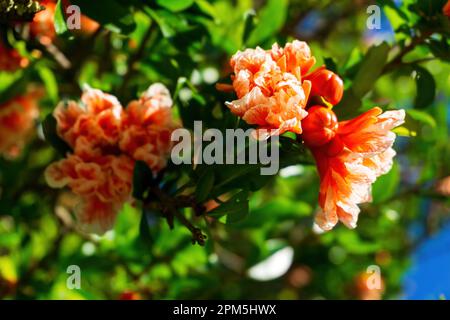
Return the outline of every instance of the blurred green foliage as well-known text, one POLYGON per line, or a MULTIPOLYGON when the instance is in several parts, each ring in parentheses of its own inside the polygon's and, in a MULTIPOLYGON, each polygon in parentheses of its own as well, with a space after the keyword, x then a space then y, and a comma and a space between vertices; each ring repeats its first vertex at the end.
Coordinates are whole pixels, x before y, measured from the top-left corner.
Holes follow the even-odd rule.
MULTIPOLYGON (((172 230, 157 210, 143 206, 140 200, 124 207, 113 230, 101 237, 79 233, 74 228, 71 216, 62 205, 64 194, 47 186, 42 175, 44 168, 59 156, 57 150, 66 147, 59 141, 44 141, 40 132, 16 161, 0 159, 0 297, 8 299, 117 299, 125 292, 135 292, 145 299, 206 298, 241 299, 332 299, 361 298, 357 277, 371 265, 379 265, 385 285, 384 298, 398 297, 409 254, 421 238, 409 231, 412 224, 420 224, 426 235, 435 231, 448 217, 450 201, 434 191, 435 181, 450 175, 449 155, 448 110, 450 89, 449 20, 440 12, 446 1, 431 0, 423 1, 404 0, 400 6, 391 1, 377 1, 383 10, 383 31, 392 27, 385 42, 375 38, 387 33, 366 29, 367 9, 372 1, 254 0, 89 1, 73 0, 82 13, 101 23, 101 29, 91 36, 82 37, 64 28, 64 15, 57 10, 54 23, 59 36, 54 45, 70 62, 70 68, 63 67, 52 54, 2 24, 2 33, 14 47, 32 60, 29 68, 12 74, 0 73, 0 102, 21 92, 27 83, 42 83, 48 93, 40 103, 42 121, 62 98, 78 98, 84 84, 115 94, 122 102, 133 99, 153 82, 162 82, 168 86, 174 97, 177 112, 185 127, 191 128, 194 120, 202 120, 210 127, 223 129, 236 127, 237 120, 223 104, 234 96, 215 90, 215 82, 229 82, 228 58, 238 50, 258 45, 267 49, 275 42, 282 44, 296 38, 308 40, 319 65, 325 64, 345 79, 345 99, 334 109, 340 118, 347 118, 378 104, 384 108, 407 108, 408 122, 396 132, 403 136, 396 144, 397 162, 391 172, 378 180, 373 187, 373 203, 363 206, 357 230, 349 230, 341 225, 324 235, 312 232, 313 215, 317 207, 318 177, 307 153, 288 136, 282 139, 282 166, 286 168, 278 177, 259 177, 259 167, 229 166, 170 167, 160 182, 169 193, 185 185, 194 194, 198 202, 217 198, 225 192, 238 193, 210 213, 214 219, 197 218, 193 210, 185 209, 182 213, 194 222, 207 236, 205 246, 193 245, 191 233, 176 220, 172 230), (288 271, 274 279, 259 282, 248 270, 288 246, 294 250, 293 261, 288 263, 288 271), (66 286, 68 265, 80 265, 82 278, 81 290, 69 290, 66 286), (41 49, 42 57, 37 59, 30 53, 41 49)), ((136 169, 134 196, 141 200, 153 177, 139 164, 136 169)), ((54 126, 48 120, 43 127, 47 137, 54 137, 54 126)))

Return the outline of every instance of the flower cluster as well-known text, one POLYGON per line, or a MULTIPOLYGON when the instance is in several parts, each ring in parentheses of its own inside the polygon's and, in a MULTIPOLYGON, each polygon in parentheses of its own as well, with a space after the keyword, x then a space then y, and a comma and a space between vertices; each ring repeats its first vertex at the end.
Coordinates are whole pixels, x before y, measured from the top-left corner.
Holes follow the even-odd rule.
POLYGON ((21 56, 17 50, 13 48, 8 48, 0 39, 0 71, 13 72, 21 68, 25 68, 29 62, 27 58, 21 56))
POLYGON ((319 206, 320 210, 316 217, 316 224, 323 230, 330 230, 340 221, 350 228, 355 228, 360 209, 357 205, 371 200, 371 186, 378 176, 386 173, 390 170, 395 152, 392 148, 396 135, 390 130, 403 123, 405 115, 403 110, 382 112, 381 108, 374 108, 352 120, 339 122, 331 107, 339 103, 343 94, 343 82, 337 75, 323 67, 309 73, 315 61, 306 42, 294 41, 281 48, 276 44, 268 51, 258 48, 236 53, 231 60, 231 65, 234 71, 233 86, 239 99, 226 104, 233 113, 243 118, 246 122, 259 128, 274 129, 276 134, 290 131, 301 135, 305 145, 310 149, 315 158, 320 178, 319 206), (317 96, 326 101, 323 105, 314 105, 312 97, 317 96))
POLYGON ((39 115, 38 101, 42 95, 42 90, 35 88, 33 88, 23 95, 15 97, 0 105, 0 155, 10 159, 13 159, 20 155, 21 152, 26 143, 33 134, 36 122, 39 115))
POLYGON ((57 121, 57 133, 74 151, 65 158, 52 164, 46 169, 45 176, 49 186, 56 188, 69 187, 81 200, 75 211, 81 227, 86 232, 102 233, 112 227, 117 213, 124 203, 130 198, 135 159, 146 162, 151 170, 156 173, 165 167, 171 147, 170 134, 176 127, 172 119, 171 109, 172 103, 169 91, 161 84, 154 84, 145 91, 138 100, 130 102, 125 111, 116 97, 88 87, 84 92, 79 103, 74 101, 62 102, 55 109, 53 114, 57 121))
POLYGON ((243 118, 247 123, 256 125, 261 129, 268 129, 275 130, 271 134, 281 134, 287 131, 294 132, 298 134, 302 134, 301 120, 307 116, 306 108, 310 95, 320 95, 327 99, 333 104, 338 103, 342 96, 342 80, 332 72, 322 68, 315 72, 310 74, 308 72, 316 61, 306 43, 297 40, 281 48, 275 43, 270 50, 264 50, 258 47, 237 52, 232 58, 230 63, 234 73, 232 77, 234 89, 239 100, 226 103, 231 111, 238 116, 243 118))

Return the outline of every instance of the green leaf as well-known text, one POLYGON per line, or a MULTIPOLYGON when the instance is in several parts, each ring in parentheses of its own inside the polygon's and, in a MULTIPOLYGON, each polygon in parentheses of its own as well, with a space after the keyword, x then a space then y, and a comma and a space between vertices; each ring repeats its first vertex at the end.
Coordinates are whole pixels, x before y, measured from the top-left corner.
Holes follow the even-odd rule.
POLYGON ((248 215, 249 211, 248 192, 245 190, 239 192, 230 199, 212 211, 208 213, 209 216, 218 218, 222 218, 221 221, 227 224, 234 223, 238 222, 242 220, 248 215))
POLYGON ((63 7, 62 2, 62 0, 58 0, 55 10, 54 21, 54 27, 57 34, 60 35, 64 34, 68 32, 68 29, 63 7))
POLYGON ((279 31, 280 31, 284 24, 287 16, 288 4, 288 0, 268 0, 266 5, 258 14, 258 24, 251 34, 248 41, 249 46, 261 45, 261 43, 273 36, 279 31))
POLYGON ((290 220, 297 222, 308 217, 310 217, 313 212, 313 208, 306 202, 302 201, 294 201, 294 200, 281 197, 277 197, 272 200, 267 201, 256 207, 251 207, 251 214, 245 220, 234 226, 238 228, 262 228, 273 223, 278 223, 290 220), (276 215, 272 214, 276 211, 276 215))
POLYGON ((157 213, 152 211, 148 211, 144 209, 143 208, 140 221, 139 228, 139 235, 137 239, 139 244, 140 245, 144 248, 149 250, 152 248, 152 244, 154 241, 150 231, 151 225, 156 218, 157 220, 157 213))
POLYGON ((439 58, 448 61, 450 61, 450 46, 447 41, 446 37, 443 37, 441 41, 436 40, 432 39, 429 40, 429 47, 431 51, 436 58, 439 58))
POLYGON ((185 10, 191 6, 194 2, 194 0, 168 0, 170 1, 164 0, 156 0, 156 3, 160 6, 173 12, 177 12, 185 10))
POLYGON ((375 183, 373 184, 372 189, 373 203, 379 203, 387 200, 393 196, 396 192, 398 188, 400 181, 400 169, 398 165, 394 162, 392 169, 386 174, 379 177, 375 183))
POLYGON ((136 25, 133 18, 131 10, 131 6, 123 6, 119 0, 98 0, 94 1, 90 0, 72 0, 72 4, 77 5, 80 7, 82 13, 96 21, 110 30, 117 33, 128 34, 134 30, 136 25))
POLYGON ((432 116, 425 112, 421 110, 415 109, 406 110, 406 115, 405 124, 398 128, 394 129, 394 133, 400 135, 414 137, 419 135, 425 138, 431 138, 436 131, 437 126, 436 120, 432 116))
POLYGON ((14 97, 22 94, 26 91, 29 81, 29 76, 31 72, 31 68, 27 68, 23 73, 19 73, 10 77, 7 75, 1 75, 1 82, 5 81, 6 85, 5 86, 3 82, 0 86, 1 90, 0 95, 0 103, 6 102, 14 97))
POLYGON ((215 178, 214 173, 214 172, 209 166, 202 175, 198 181, 197 186, 195 192, 195 197, 198 202, 201 203, 208 199, 208 197, 214 185, 215 178))
POLYGON ((329 57, 325 57, 324 60, 326 66, 328 70, 333 71, 335 73, 339 73, 336 61, 333 58, 329 57))
POLYGON ((385 41, 380 45, 371 47, 361 61, 347 70, 353 74, 356 67, 357 69, 352 84, 344 93, 344 97, 336 109, 339 115, 346 117, 356 115, 358 110, 362 104, 362 99, 373 87, 377 80, 380 76, 387 61, 390 47, 385 41))
POLYGON ((387 60, 390 47, 385 41, 381 44, 370 48, 364 58, 353 81, 352 90, 357 98, 362 98, 372 89, 374 84, 381 74, 384 66, 387 60))
POLYGON ((53 73, 49 68, 40 66, 38 70, 39 75, 44 83, 46 90, 46 92, 49 97, 52 101, 52 102, 56 104, 59 100, 58 90, 58 86, 57 81, 53 73))
POLYGON ((244 46, 247 42, 251 33, 254 29, 256 25, 255 19, 256 17, 256 12, 252 9, 247 11, 244 15, 244 27, 243 38, 242 42, 244 46))
POLYGON ((434 101, 436 93, 436 84, 434 78, 430 72, 426 69, 420 66, 416 65, 414 69, 416 73, 415 79, 416 83, 417 91, 416 97, 414 103, 415 108, 422 109, 427 107, 431 105, 434 101))
POLYGON ((153 184, 154 178, 153 174, 151 170, 145 162, 141 161, 136 161, 133 174, 133 197, 142 201, 149 186, 153 184))
POLYGON ((73 151, 68 144, 58 136, 57 131, 57 122, 53 115, 49 113, 43 122, 43 130, 45 138, 54 149, 58 151, 61 156, 66 156, 67 153, 71 153, 73 151))

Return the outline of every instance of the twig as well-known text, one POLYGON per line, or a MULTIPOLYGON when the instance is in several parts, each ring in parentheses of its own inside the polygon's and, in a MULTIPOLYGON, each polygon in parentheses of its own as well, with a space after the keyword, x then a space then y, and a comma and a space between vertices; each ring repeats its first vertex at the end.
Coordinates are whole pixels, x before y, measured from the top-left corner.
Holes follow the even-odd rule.
POLYGON ((171 228, 173 227, 173 219, 174 217, 186 227, 192 234, 193 238, 192 240, 193 244, 197 243, 202 246, 205 244, 206 237, 199 228, 195 227, 187 218, 178 211, 179 208, 192 207, 197 212, 196 208, 197 206, 195 202, 192 198, 184 196, 173 198, 167 195, 161 190, 158 188, 152 188, 151 192, 158 197, 161 202, 161 211, 166 214, 166 217, 171 228))

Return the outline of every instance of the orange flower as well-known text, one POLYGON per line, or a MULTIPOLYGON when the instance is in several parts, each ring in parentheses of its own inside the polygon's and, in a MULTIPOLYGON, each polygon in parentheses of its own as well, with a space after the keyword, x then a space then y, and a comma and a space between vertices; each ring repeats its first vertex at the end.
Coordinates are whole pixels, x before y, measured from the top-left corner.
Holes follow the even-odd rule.
POLYGON ((392 162, 395 152, 392 148, 396 135, 390 130, 404 123, 405 114, 403 110, 382 112, 381 108, 374 108, 368 111, 354 119, 340 122, 336 125, 335 114, 329 109, 321 107, 310 108, 308 117, 302 122, 306 132, 303 137, 305 143, 311 150, 315 158, 321 182, 320 183, 319 204, 321 208, 316 217, 316 223, 322 230, 330 230, 340 221, 350 228, 356 227, 357 218, 360 211, 358 204, 371 201, 371 186, 379 176, 388 172, 392 166, 392 162))
POLYGON ((450 17, 450 2, 449 0, 443 8, 443 11, 444 15, 447 15, 445 16, 450 17))
POLYGON ((172 147, 171 136, 172 131, 177 127, 173 121, 171 112, 172 102, 169 92, 166 87, 158 83, 151 86, 141 95, 140 99, 130 102, 126 109, 119 145, 121 150, 128 154, 136 160, 140 160, 146 162, 153 172, 157 172, 165 167, 172 147))
POLYGON ((233 113, 242 118, 248 123, 256 125, 261 129, 275 129, 274 134, 281 134, 287 131, 302 133, 301 120, 308 114, 305 110, 312 84, 308 81, 302 81, 302 75, 307 72, 315 60, 305 42, 295 41, 282 48, 275 44, 271 50, 266 51, 258 47, 254 49, 247 49, 243 52, 239 51, 232 58, 230 63, 235 75, 232 77, 234 89, 239 99, 226 104, 233 113))
POLYGON ((81 105, 74 101, 62 102, 55 109, 53 114, 57 121, 57 131, 61 138, 65 140, 74 150, 75 153, 85 158, 95 157, 104 154, 105 149, 109 151, 116 149, 119 138, 123 110, 119 101, 113 96, 96 89, 86 88, 81 99, 81 105))
POLYGON ((39 115, 38 100, 42 95, 42 91, 38 89, 31 89, 25 95, 16 97, 8 101, 0 106, 0 154, 8 158, 13 159, 20 155, 21 152, 26 143, 33 134, 35 126, 35 122, 39 115))
POLYGON ((0 71, 13 72, 21 68, 25 68, 29 62, 27 58, 21 56, 17 50, 13 48, 7 48, 0 40, 0 71))
POLYGON ((368 273, 364 272, 357 275, 355 281, 354 286, 356 297, 361 300, 381 300, 385 289, 385 284, 383 278, 381 277, 378 279, 379 283, 372 283, 376 280, 370 279, 375 275, 368 273), (379 287, 371 288, 375 284, 379 285, 379 287))
POLYGON ((45 170, 45 177, 48 184, 54 188, 61 188, 68 186, 77 195, 81 197, 80 205, 75 210, 79 221, 83 230, 90 232, 102 233, 111 228, 117 213, 130 196, 132 185, 132 178, 134 166, 134 161, 125 155, 115 156, 110 155, 99 157, 91 161, 86 161, 76 155, 69 155, 68 157, 52 164, 45 170))
POLYGON ((39 2, 46 8, 35 15, 33 20, 30 24, 30 34, 44 44, 50 44, 56 36, 56 32, 54 26, 54 17, 56 9, 56 2, 49 0, 44 0, 39 2))
POLYGON ((450 176, 448 176, 438 181, 437 185, 436 186, 436 191, 440 194, 444 196, 450 197, 450 176))

